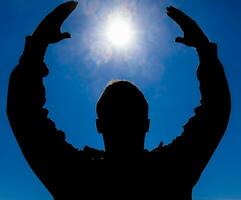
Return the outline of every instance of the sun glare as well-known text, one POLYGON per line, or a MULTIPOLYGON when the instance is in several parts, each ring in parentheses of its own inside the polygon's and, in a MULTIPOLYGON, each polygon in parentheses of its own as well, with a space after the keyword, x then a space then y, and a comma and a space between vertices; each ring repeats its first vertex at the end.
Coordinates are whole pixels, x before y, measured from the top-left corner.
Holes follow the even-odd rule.
POLYGON ((133 41, 135 34, 134 28, 130 20, 124 17, 120 16, 116 16, 112 18, 108 22, 106 30, 106 35, 109 42, 114 46, 120 48, 129 47, 133 41))

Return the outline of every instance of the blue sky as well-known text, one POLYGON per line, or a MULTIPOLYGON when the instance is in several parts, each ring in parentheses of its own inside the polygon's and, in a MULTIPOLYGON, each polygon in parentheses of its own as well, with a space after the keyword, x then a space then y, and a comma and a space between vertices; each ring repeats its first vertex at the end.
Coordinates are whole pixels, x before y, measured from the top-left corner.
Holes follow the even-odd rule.
MULTIPOLYGON (((63 29, 72 33, 72 38, 50 47, 45 58, 50 70, 50 75, 45 80, 47 91, 47 102, 46 106, 50 112, 50 117, 56 122, 57 127, 65 131, 68 141, 79 148, 88 145, 99 149, 103 148, 102 138, 95 131, 95 105, 101 92, 110 79, 127 79, 134 82, 144 93, 149 103, 150 111, 151 127, 146 140, 146 148, 150 150, 159 144, 162 139, 166 145, 182 132, 182 127, 193 114, 193 109, 199 105, 199 91, 196 73, 198 58, 195 50, 174 42, 175 37, 182 34, 178 26, 165 15, 165 7, 170 4, 180 8, 197 21, 212 41, 218 44, 219 56, 224 66, 229 83, 232 97, 232 111, 229 125, 224 137, 196 186, 193 193, 193 200, 241 200, 241 108, 241 63, 240 59, 241 33, 240 21, 241 17, 241 2, 237 0, 228 1, 224 0, 199 0, 195 1, 187 0, 121 0, 110 1, 104 0, 82 0, 75 11, 64 24, 63 29), (138 32, 138 40, 132 48, 123 52, 111 48, 99 37, 104 26, 106 13, 124 7, 130 9, 138 32)), ((6 115, 6 103, 8 80, 10 73, 17 63, 23 49, 25 36, 31 34, 42 18, 62 1, 56 0, 51 1, 45 0, 10 0, 1 2, 0 13, 1 30, 0 35, 1 40, 0 57, 0 200, 48 200, 52 198, 30 169, 23 157, 12 133, 6 115)))

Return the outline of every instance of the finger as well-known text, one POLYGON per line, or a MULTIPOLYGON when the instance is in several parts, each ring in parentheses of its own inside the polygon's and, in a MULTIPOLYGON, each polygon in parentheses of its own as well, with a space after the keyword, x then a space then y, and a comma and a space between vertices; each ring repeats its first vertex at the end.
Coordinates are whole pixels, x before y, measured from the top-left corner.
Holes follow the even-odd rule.
POLYGON ((180 10, 172 6, 168 6, 170 7, 167 7, 167 12, 169 13, 174 17, 178 18, 182 18, 191 19, 190 17, 180 10))
POLYGON ((185 39, 181 37, 177 37, 175 41, 175 42, 180 43, 186 44, 186 43, 185 39))
POLYGON ((50 19, 56 22, 55 23, 59 24, 57 25, 61 25, 65 20, 72 12, 77 6, 78 2, 76 1, 71 1, 64 3, 60 5, 56 8, 49 14, 48 18, 52 18, 50 19))
POLYGON ((192 21, 192 19, 180 10, 172 6, 168 6, 170 7, 167 7, 167 15, 174 20, 177 24, 181 26, 182 29, 187 23, 193 22, 192 21))
POLYGON ((71 34, 67 32, 63 32, 65 33, 61 33, 60 38, 60 40, 71 38, 71 34))
POLYGON ((184 13, 183 13, 179 10, 171 6, 169 7, 167 7, 167 15, 170 17, 180 25, 182 24, 184 16, 184 13))

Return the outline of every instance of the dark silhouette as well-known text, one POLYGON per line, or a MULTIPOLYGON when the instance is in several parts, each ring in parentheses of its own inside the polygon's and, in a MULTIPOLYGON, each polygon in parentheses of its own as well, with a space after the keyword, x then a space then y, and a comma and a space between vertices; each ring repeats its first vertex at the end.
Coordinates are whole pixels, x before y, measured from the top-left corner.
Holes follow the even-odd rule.
POLYGON ((103 135, 105 146, 105 151, 101 151, 87 147, 82 150, 77 150, 65 141, 65 134, 56 128, 54 122, 48 119, 48 111, 43 107, 45 103, 45 91, 42 79, 49 73, 44 61, 44 56, 48 45, 70 37, 70 33, 61 33, 60 28, 63 22, 78 4, 74 1, 70 1, 59 6, 43 20, 31 36, 27 37, 24 51, 17 66, 12 73, 10 78, 7 111, 11 126, 21 149, 26 159, 33 170, 55 199, 92 199, 97 195, 98 199, 132 199, 191 199, 192 188, 196 183, 220 141, 227 126, 231 107, 229 90, 223 68, 217 57, 216 45, 211 43, 196 23, 189 17, 179 10, 173 7, 167 7, 167 14, 180 26, 184 33, 184 38, 176 38, 177 42, 196 48, 200 61, 197 72, 200 83, 201 99, 201 105, 195 109, 195 114, 184 127, 183 133, 168 145, 162 145, 151 151, 144 150, 144 139, 149 127, 148 110, 148 105, 141 91, 131 83, 126 81, 117 81, 108 85, 97 104, 97 110, 98 118, 96 122, 98 131, 103 135))

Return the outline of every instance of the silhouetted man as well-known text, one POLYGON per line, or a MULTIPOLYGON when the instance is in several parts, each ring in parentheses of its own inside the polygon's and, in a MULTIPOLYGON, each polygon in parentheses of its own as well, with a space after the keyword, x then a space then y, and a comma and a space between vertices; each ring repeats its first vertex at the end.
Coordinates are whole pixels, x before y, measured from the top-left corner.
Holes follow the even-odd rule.
POLYGON ((43 20, 31 36, 27 37, 25 49, 17 67, 13 71, 10 79, 8 99, 8 116, 15 136, 26 159, 33 170, 55 199, 92 199, 97 195, 98 199, 129 199, 133 198, 158 199, 191 199, 192 189, 215 150, 223 135, 227 126, 230 112, 230 96, 228 86, 222 66, 217 57, 216 45, 211 43, 196 23, 182 12, 174 7, 167 7, 167 13, 181 28, 184 32, 184 38, 176 38, 177 42, 196 48, 200 61, 197 73, 200 82, 201 100, 201 105, 195 109, 195 114, 184 127, 183 133, 170 144, 158 147, 151 152, 144 150, 144 139, 149 127, 148 110, 148 105, 142 92, 130 82, 124 81, 117 81, 109 84, 103 93, 97 104, 97 113, 98 117, 96 121, 98 132, 104 136, 105 151, 100 151, 87 147, 82 150, 77 150, 65 141, 65 134, 56 128, 54 122, 47 118, 48 112, 44 107, 45 101, 45 90, 43 84, 43 78, 49 73, 44 61, 44 56, 48 45, 70 37, 70 33, 61 33, 60 28, 63 22, 78 4, 72 1, 63 4, 58 7, 43 20))

